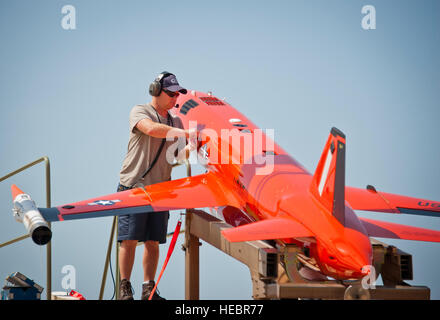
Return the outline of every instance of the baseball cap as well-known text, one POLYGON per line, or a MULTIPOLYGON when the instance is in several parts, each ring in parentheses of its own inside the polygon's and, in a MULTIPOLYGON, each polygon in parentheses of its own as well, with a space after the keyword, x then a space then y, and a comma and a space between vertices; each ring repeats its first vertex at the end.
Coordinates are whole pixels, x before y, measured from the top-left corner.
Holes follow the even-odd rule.
POLYGON ((179 85, 179 84, 175 75, 174 74, 170 74, 168 75, 162 79, 162 89, 165 89, 172 92, 176 92, 178 91, 181 93, 186 94, 187 92, 187 90, 179 85))

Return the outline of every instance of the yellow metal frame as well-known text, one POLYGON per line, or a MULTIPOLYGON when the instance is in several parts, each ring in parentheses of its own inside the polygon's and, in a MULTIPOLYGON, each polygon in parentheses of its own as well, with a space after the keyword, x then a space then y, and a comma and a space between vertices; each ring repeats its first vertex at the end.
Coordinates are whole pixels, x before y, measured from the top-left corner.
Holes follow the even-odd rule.
MULTIPOLYGON (((41 162, 45 161, 46 185, 46 207, 49 208, 51 207, 51 195, 50 172, 50 162, 48 156, 43 157, 38 159, 0 178, 0 182, 1 182, 25 170, 30 168, 41 162)), ((47 296, 47 300, 51 300, 51 289, 52 281, 51 283, 52 275, 52 261, 51 257, 52 255, 51 240, 46 246, 47 252, 46 258, 47 270, 46 274, 47 278, 46 291, 47 296)), ((29 237, 29 235, 23 235, 23 236, 16 238, 0 244, 0 248, 1 248, 14 243, 25 239, 29 237)), ((49 228, 51 228, 51 224, 49 221, 48 224, 49 228)))

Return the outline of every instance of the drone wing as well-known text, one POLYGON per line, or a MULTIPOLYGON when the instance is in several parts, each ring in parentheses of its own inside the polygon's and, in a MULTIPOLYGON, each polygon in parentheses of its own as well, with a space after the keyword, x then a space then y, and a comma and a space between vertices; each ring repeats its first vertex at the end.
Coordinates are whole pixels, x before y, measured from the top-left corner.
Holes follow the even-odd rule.
POLYGON ((45 220, 49 222, 98 217, 121 215, 193 208, 198 208, 230 205, 235 206, 239 205, 238 201, 232 192, 220 183, 218 179, 211 173, 206 173, 201 175, 169 181, 156 184, 140 188, 132 189, 82 201, 49 208, 38 208, 45 220))
POLYGON ((414 198, 405 196, 382 192, 377 191, 373 186, 367 186, 367 189, 363 189, 351 187, 346 187, 345 192, 345 197, 347 201, 354 210, 376 211, 379 212, 398 213, 429 216, 440 217, 440 202, 423 199, 414 198))
POLYGON ((371 219, 360 218, 361 221, 370 237, 390 238, 395 239, 413 240, 420 241, 436 242, 440 242, 440 231, 431 230, 427 229, 393 223, 373 220, 371 219))

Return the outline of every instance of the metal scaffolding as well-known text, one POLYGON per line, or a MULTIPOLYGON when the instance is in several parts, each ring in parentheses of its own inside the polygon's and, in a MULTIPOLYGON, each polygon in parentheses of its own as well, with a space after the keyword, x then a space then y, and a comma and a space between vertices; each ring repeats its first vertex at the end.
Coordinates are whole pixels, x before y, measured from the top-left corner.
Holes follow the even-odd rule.
MULTIPOLYGON (((0 182, 1 182, 23 171, 32 167, 41 162, 45 161, 46 194, 46 207, 49 208, 51 207, 51 195, 50 172, 50 162, 48 157, 44 156, 0 178, 0 182)), ((51 240, 46 246, 46 278, 46 290, 47 300, 51 300, 51 296, 52 290, 51 291, 52 281, 51 283, 52 275, 52 251, 51 240)), ((22 236, 8 241, 0 244, 0 248, 28 238, 30 236, 27 234, 22 236)), ((49 229, 51 228, 51 224, 49 221, 48 224, 49 229)))

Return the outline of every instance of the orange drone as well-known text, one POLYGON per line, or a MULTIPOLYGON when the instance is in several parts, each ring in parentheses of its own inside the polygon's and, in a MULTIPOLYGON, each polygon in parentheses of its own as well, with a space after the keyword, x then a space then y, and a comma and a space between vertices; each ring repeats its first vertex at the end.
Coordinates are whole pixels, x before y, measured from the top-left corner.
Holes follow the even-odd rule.
POLYGON ((337 279, 359 279, 369 273, 363 267, 373 264, 372 249, 369 237, 375 237, 440 242, 440 232, 426 229, 360 218, 353 211, 360 210, 435 216, 440 215, 440 202, 414 198, 381 192, 369 185, 365 190, 345 186, 345 163, 346 137, 339 129, 332 128, 317 167, 313 175, 306 170, 286 152, 242 114, 225 101, 200 91, 193 91, 178 97, 176 108, 170 111, 180 116, 186 129, 197 122, 197 154, 207 171, 202 174, 124 191, 87 200, 49 208, 38 208, 29 196, 13 185, 12 190, 16 220, 22 221, 35 242, 42 245, 51 240, 51 233, 46 222, 149 212, 195 208, 212 207, 228 223, 234 227, 223 231, 223 236, 230 241, 275 240, 282 244, 293 243, 303 248, 308 255, 316 260, 322 274, 337 279), (231 143, 230 139, 240 142, 246 143, 231 143))

